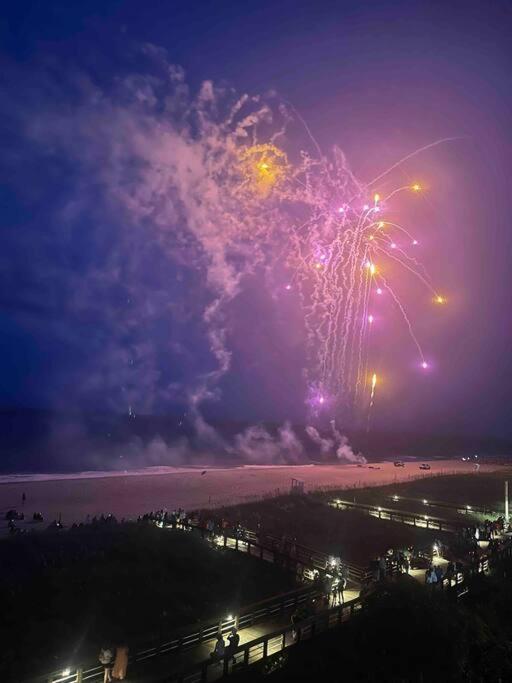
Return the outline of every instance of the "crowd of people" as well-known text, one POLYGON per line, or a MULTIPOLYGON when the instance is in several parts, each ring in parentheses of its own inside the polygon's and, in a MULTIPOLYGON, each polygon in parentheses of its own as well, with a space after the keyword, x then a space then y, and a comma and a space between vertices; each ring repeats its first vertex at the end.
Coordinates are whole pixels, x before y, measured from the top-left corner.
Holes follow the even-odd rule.
POLYGON ((182 507, 169 511, 165 508, 147 513, 138 517, 136 522, 153 522, 163 526, 170 526, 173 528, 179 528, 183 529, 192 527, 195 521, 182 507))

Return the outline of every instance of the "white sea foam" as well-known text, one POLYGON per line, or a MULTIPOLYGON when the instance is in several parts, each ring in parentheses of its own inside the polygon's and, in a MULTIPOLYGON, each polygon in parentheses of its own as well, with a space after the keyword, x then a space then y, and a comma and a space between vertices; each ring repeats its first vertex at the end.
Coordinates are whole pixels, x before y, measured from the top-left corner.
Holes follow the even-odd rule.
POLYGON ((298 465, 258 465, 254 464, 231 467, 216 467, 200 465, 193 467, 155 466, 143 468, 126 470, 95 470, 79 472, 59 473, 20 473, 0 475, 0 484, 43 481, 89 479, 112 477, 133 476, 169 475, 173 474, 194 473, 200 474, 205 471, 224 471, 236 469, 297 469, 314 467, 315 463, 298 465))

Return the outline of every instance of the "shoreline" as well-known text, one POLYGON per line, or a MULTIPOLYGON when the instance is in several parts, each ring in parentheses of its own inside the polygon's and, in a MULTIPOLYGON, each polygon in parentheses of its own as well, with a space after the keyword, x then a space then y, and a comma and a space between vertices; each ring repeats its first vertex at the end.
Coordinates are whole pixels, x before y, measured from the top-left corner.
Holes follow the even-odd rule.
MULTIPOLYGON (((89 517, 112 513, 119 519, 133 519, 152 510, 183 508, 187 510, 211 509, 245 503, 290 493, 292 478, 304 482, 304 492, 377 486, 439 475, 462 474, 475 474, 472 463, 455 460, 429 461, 432 469, 425 472, 419 469, 420 461, 409 463, 403 468, 395 468, 391 462, 374 463, 370 466, 360 467, 356 465, 286 466, 248 466, 232 468, 196 469, 173 469, 172 473, 133 473, 102 477, 52 479, 6 482, 0 488, 0 530, 7 532, 6 512, 12 508, 25 513, 26 520, 17 526, 27 529, 42 529, 61 517, 66 526, 84 521, 89 517), (44 522, 38 524, 31 521, 34 511, 44 514, 44 522), (27 498, 23 504, 23 493, 27 498)), ((499 465, 481 465, 480 472, 510 471, 510 467, 499 465)))
POLYGON ((138 469, 124 470, 94 470, 65 473, 22 473, 0 474, 0 485, 22 483, 100 479, 117 477, 140 476, 156 476, 202 472, 231 471, 241 469, 278 469, 318 467, 334 467, 350 465, 352 463, 308 463, 295 465, 277 465, 253 464, 235 465, 231 467, 224 465, 215 466, 209 465, 201 465, 184 467, 170 466, 157 466, 138 469))
MULTIPOLYGON (((307 463, 289 464, 267 464, 249 463, 233 465, 224 464, 214 465, 209 464, 182 466, 167 466, 161 465, 125 470, 88 470, 76 472, 34 472, 0 473, 0 486, 8 484, 99 479, 122 477, 151 476, 159 476, 203 472, 228 472, 240 470, 274 470, 318 468, 356 468, 360 470, 375 469, 393 464, 394 459, 385 459, 383 460, 361 464, 349 462, 325 462, 315 461, 307 463)), ((451 462, 458 465, 462 461, 459 457, 451 458, 444 458, 436 457, 419 459, 410 456, 406 458, 400 458, 409 470, 425 461, 433 466, 441 463, 445 464, 451 462)), ((478 463, 483 467, 506 467, 506 465, 498 465, 486 464, 484 459, 478 463)), ((466 467, 473 465, 475 461, 466 462, 466 467)))

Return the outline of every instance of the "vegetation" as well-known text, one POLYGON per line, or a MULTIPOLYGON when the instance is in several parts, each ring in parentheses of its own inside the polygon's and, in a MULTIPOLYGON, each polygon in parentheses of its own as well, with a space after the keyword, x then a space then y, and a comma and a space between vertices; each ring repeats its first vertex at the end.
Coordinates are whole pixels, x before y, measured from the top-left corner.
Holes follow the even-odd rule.
POLYGON ((298 543, 326 553, 341 557, 345 560, 367 566, 370 559, 384 552, 390 548, 396 549, 412 546, 431 546, 436 538, 449 543, 452 537, 438 531, 422 529, 385 520, 381 520, 353 511, 340 511, 328 506, 315 496, 300 496, 288 495, 232 507, 219 511, 220 517, 224 514, 230 519, 238 519, 242 525, 254 530, 259 528, 262 534, 268 534, 280 537, 284 535, 296 539, 298 543))
POLYGON ((41 674, 65 665, 70 659, 95 658, 103 642, 128 642, 132 648, 153 644, 177 627, 185 625, 195 626, 199 620, 214 620, 243 605, 247 605, 291 588, 291 579, 278 567, 241 554, 213 548, 197 534, 159 529, 150 524, 104 524, 79 528, 66 532, 48 532, 6 539, 0 543, 0 636, 2 644, 0 663, 0 680, 5 682, 41 674))

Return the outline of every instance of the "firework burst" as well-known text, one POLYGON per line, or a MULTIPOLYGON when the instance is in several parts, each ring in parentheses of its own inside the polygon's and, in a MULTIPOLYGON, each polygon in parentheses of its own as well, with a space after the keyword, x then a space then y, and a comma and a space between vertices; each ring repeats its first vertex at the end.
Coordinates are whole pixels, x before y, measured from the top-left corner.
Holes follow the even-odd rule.
MULTIPOLYGON (((308 359, 304 372, 308 386, 306 400, 314 412, 325 412, 329 418, 357 407, 367 410, 376 393, 370 377, 381 369, 369 355, 369 336, 377 333, 382 312, 377 303, 386 297, 396 304, 418 353, 418 366, 425 372, 429 367, 410 319, 393 285, 393 264, 421 279, 435 305, 443 306, 447 299, 435 289, 416 255, 421 241, 391 216, 402 193, 421 196, 423 189, 417 181, 384 193, 386 172, 367 184, 356 179, 339 148, 325 156, 300 115, 276 97, 236 97, 231 90, 217 88, 206 81, 193 97, 185 84, 183 71, 166 64, 160 78, 140 76, 123 80, 125 90, 120 100, 98 97, 91 108, 87 92, 69 121, 59 109, 47 115, 45 144, 60 145, 84 169, 84 177, 99 177, 108 203, 115 202, 134 225, 142 226, 168 260, 171 269, 177 265, 190 267, 207 292, 197 297, 198 315, 202 317, 217 368, 193 379, 185 392, 193 408, 217 394, 214 387, 231 366, 225 320, 227 305, 242 290, 245 275, 261 270, 272 275, 272 286, 298 303, 303 313, 308 359), (304 151, 304 132, 312 154, 304 151), (89 125, 92 109, 95 125, 89 125)), ((140 343, 130 351, 130 369, 141 347, 140 343)), ((142 380, 138 375, 130 384, 139 388, 142 380)), ((135 405, 136 396, 130 394, 128 404, 135 405)))

